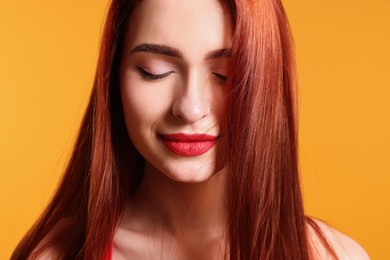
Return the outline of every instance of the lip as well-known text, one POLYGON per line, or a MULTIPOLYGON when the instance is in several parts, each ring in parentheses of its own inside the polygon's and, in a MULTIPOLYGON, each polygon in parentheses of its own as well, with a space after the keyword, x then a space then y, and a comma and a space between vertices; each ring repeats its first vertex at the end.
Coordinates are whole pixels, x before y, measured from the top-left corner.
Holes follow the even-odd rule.
POLYGON ((217 136, 210 135, 204 134, 190 134, 179 133, 175 134, 159 134, 165 146, 170 150, 176 154, 183 156, 197 156, 205 153, 211 149, 215 145, 217 141, 217 136))

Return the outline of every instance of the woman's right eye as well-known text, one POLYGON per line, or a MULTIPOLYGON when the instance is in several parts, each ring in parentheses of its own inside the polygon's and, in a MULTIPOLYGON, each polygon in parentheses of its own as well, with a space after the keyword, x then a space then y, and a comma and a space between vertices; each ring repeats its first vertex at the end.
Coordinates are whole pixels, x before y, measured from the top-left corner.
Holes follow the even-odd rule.
POLYGON ((174 71, 170 71, 160 74, 153 74, 140 67, 137 66, 137 68, 139 71, 142 77, 147 80, 157 80, 162 79, 167 77, 173 73, 174 73, 174 71))

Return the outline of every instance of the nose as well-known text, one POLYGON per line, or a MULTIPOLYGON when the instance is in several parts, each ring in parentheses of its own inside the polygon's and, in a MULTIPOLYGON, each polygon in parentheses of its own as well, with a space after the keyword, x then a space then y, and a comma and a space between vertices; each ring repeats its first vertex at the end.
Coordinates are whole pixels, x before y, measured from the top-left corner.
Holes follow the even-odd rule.
POLYGON ((210 100, 208 99, 206 86, 207 80, 202 82, 202 81, 198 74, 194 72, 187 77, 182 85, 178 89, 172 108, 172 112, 175 117, 180 119, 187 123, 194 123, 202 119, 207 117, 210 113, 211 109, 210 104, 210 100))

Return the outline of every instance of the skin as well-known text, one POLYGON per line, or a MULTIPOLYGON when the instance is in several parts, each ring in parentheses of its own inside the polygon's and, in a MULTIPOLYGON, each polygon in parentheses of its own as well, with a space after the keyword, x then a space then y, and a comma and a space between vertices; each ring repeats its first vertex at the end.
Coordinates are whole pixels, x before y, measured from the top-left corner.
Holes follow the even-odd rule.
POLYGON ((222 168, 222 153, 226 137, 222 123, 222 118, 224 111, 224 82, 221 78, 226 75, 227 65, 227 58, 207 59, 209 52, 229 48, 232 35, 228 10, 222 8, 218 1, 186 1, 182 2, 162 1, 142 1, 136 9, 130 21, 122 57, 120 76, 121 93, 126 125, 132 142, 147 161, 147 175, 151 171, 162 173, 168 177, 179 182, 202 182, 222 168), (218 136, 218 144, 208 152, 200 156, 183 157, 171 152, 161 141, 160 134, 174 134, 172 133, 205 134, 218 136), (174 57, 146 51, 136 51, 137 46, 148 44, 168 46, 180 52, 180 57, 174 57))
POLYGON ((228 8, 219 1, 202 0, 184 1, 161 0, 157 1, 146 0, 139 3, 130 19, 126 36, 120 70, 120 87, 126 126, 130 137, 135 146, 145 159, 146 163, 143 179, 138 190, 130 199, 119 227, 115 235, 113 257, 119 259, 210 259, 223 258, 224 236, 226 217, 223 212, 225 172, 226 130, 223 119, 224 111, 225 78, 227 71, 228 57, 212 57, 216 51, 230 48, 232 33, 231 19, 228 8), (172 133, 205 134, 217 136, 217 143, 205 153, 197 156, 184 156, 174 153, 165 146, 159 135, 172 133), (173 48, 179 55, 169 55, 147 51, 138 46, 146 43, 173 48))

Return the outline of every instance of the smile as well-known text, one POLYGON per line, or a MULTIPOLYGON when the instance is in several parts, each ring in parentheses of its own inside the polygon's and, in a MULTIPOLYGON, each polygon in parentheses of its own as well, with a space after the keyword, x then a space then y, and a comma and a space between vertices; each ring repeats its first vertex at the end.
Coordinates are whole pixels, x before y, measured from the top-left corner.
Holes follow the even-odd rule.
POLYGON ((201 134, 194 134, 188 135, 190 134, 177 133, 179 134, 161 135, 160 136, 163 142, 166 147, 176 154, 183 156, 197 156, 205 153, 209 150, 216 144, 217 138, 216 136, 201 134))

